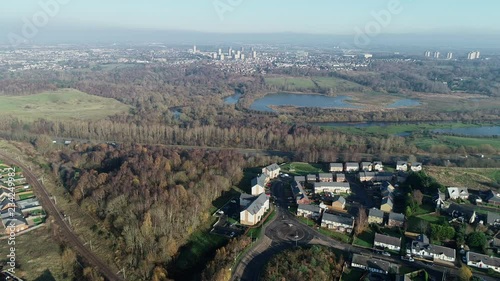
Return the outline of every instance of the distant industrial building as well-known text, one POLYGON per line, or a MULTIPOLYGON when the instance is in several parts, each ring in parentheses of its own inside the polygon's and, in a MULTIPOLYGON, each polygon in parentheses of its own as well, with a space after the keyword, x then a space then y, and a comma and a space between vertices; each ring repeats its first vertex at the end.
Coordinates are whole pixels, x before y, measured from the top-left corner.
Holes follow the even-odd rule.
POLYGON ((449 60, 453 59, 453 53, 452 52, 448 52, 447 55, 447 60, 449 60))
POLYGON ((430 58, 431 56, 431 51, 426 51, 424 55, 426 57, 430 58))
POLYGON ((440 53, 441 52, 438 51, 434 52, 434 57, 435 59, 439 59, 440 57, 440 53))

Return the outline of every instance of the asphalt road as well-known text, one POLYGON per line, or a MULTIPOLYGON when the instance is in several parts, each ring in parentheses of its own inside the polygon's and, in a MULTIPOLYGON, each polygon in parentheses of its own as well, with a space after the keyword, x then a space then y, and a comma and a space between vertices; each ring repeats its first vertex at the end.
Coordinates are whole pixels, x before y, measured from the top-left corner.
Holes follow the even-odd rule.
MULTIPOLYGON (((340 242, 318 232, 312 227, 306 225, 300 221, 292 214, 288 210, 288 202, 285 196, 283 183, 277 182, 271 187, 273 196, 276 196, 275 202, 277 213, 272 222, 262 229, 265 235, 250 249, 236 266, 231 281, 258 281, 262 275, 262 271, 266 263, 276 254, 283 251, 297 246, 314 245, 321 245, 337 249, 346 252, 360 254, 397 264, 415 268, 424 268, 430 271, 435 271, 446 272, 447 274, 458 275, 459 268, 441 265, 436 262, 432 266, 426 263, 417 261, 412 262, 401 260, 399 256, 395 256, 389 257, 373 253, 372 250, 353 246, 353 245, 340 242)), ((487 281, 496 281, 496 279, 490 276, 481 274, 473 274, 482 278, 487 281)))
POLYGON ((24 165, 18 161, 0 152, 0 157, 6 162, 20 167, 23 169, 23 173, 29 183, 35 191, 38 199, 46 212, 52 217, 68 245, 72 247, 83 259, 93 266, 96 267, 107 280, 114 281, 122 280, 108 265, 103 262, 87 248, 72 230, 66 221, 52 201, 45 187, 39 182, 37 177, 24 165))

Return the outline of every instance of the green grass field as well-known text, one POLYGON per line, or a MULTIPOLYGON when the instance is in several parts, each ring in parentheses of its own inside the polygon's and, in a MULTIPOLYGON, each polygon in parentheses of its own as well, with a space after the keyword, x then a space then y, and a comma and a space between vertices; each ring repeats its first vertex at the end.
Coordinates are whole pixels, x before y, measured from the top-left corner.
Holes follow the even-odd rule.
POLYGON ((305 175, 313 173, 324 173, 323 166, 320 164, 312 163, 314 164, 299 162, 291 162, 293 163, 288 163, 281 166, 282 171, 285 172, 289 173, 293 175, 305 175))
POLYGON ((372 248, 375 235, 375 233, 370 229, 368 229, 355 238, 353 242, 353 245, 356 245, 367 248, 372 248))
POLYGON ((192 234, 187 245, 181 248, 179 256, 175 263, 176 267, 183 270, 191 269, 192 267, 200 264, 207 260, 209 255, 219 248, 226 245, 229 240, 228 239, 218 235, 211 234, 206 231, 198 231, 192 234))
POLYGON ((490 189, 490 185, 500 185, 500 170, 492 168, 472 168, 440 167, 430 166, 425 168, 426 173, 435 178, 439 182, 446 186, 464 186, 481 190, 490 189))
POLYGON ((129 106, 112 99, 89 95, 79 91, 70 89, 53 92, 47 92, 33 95, 21 96, 8 96, 0 95, 0 116, 13 116, 25 120, 35 120, 41 118, 52 120, 74 119, 93 120, 101 119, 116 114, 128 112, 129 106))

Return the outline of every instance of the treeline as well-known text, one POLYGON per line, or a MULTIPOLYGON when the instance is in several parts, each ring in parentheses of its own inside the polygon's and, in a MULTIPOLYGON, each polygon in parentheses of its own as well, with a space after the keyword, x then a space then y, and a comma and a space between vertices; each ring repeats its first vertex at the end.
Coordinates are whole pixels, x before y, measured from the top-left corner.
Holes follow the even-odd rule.
POLYGON ((212 202, 233 185, 239 183, 243 176, 242 167, 248 164, 241 154, 230 151, 214 151, 194 150, 185 151, 154 146, 136 145, 117 149, 107 145, 90 146, 81 144, 76 151, 65 151, 53 156, 52 170, 60 177, 65 187, 81 208, 103 222, 112 237, 106 237, 113 245, 114 260, 121 266, 126 267, 131 280, 165 280, 167 275, 166 266, 176 254, 180 246, 184 245, 190 235, 211 216, 208 211, 212 202))
POLYGON ((262 273, 262 281, 279 281, 283 280, 292 281, 315 280, 321 281, 326 280, 340 280, 343 271, 344 261, 343 255, 338 257, 332 250, 325 247, 315 245, 310 248, 303 248, 288 250, 274 256, 266 266, 262 273))

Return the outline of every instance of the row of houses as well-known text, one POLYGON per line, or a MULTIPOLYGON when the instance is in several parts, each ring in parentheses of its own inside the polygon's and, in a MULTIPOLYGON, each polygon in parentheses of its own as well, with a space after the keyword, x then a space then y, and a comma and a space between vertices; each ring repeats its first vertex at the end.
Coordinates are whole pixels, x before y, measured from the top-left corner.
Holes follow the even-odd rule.
POLYGON ((307 183, 313 184, 317 182, 345 182, 346 178, 345 174, 341 173, 321 173, 317 174, 310 174, 306 176, 296 176, 295 175, 294 180, 302 183, 308 182, 307 183))
POLYGON ((411 248, 406 250, 413 255, 424 258, 435 260, 439 260, 449 262, 455 262, 456 258, 456 250, 452 248, 436 245, 431 244, 427 236, 421 233, 415 240, 411 242, 411 248))
POLYGON ((382 198, 380 209, 381 210, 387 213, 391 213, 393 209, 394 205, 394 195, 395 187, 391 184, 388 182, 384 182, 380 187, 382 198))
POLYGON ((405 218, 404 214, 390 212, 387 217, 387 221, 385 218, 385 214, 384 211, 374 208, 373 208, 369 210, 368 216, 368 220, 369 224, 372 224, 385 225, 386 220, 389 227, 403 227, 405 222, 405 218))
POLYGON ((472 252, 468 252, 466 253, 466 257, 467 265, 469 266, 478 268, 483 269, 491 269, 495 271, 500 273, 500 258, 487 256, 482 254, 472 252))
POLYGON ((329 167, 329 171, 332 172, 336 173, 340 173, 344 172, 349 173, 361 171, 365 171, 369 172, 374 171, 382 171, 384 167, 382 163, 383 162, 377 161, 373 162, 363 162, 357 163, 357 162, 335 163, 330 163, 329 167))
POLYGON ((6 234, 10 234, 12 232, 20 232, 25 230, 35 224, 40 223, 42 218, 45 217, 42 206, 32 192, 30 185, 27 184, 25 178, 19 169, 2 164, 2 169, 0 173, 0 218, 6 234), (14 177, 9 177, 7 171, 14 171, 14 177), (37 218, 39 218, 38 223, 33 220, 37 218), (10 186, 12 182, 15 186, 10 186))
POLYGON ((409 171, 417 172, 421 171, 423 168, 423 167, 422 163, 418 162, 413 162, 401 161, 397 161, 396 166, 396 171, 400 171, 405 172, 411 170, 409 171))
MULTIPOLYGON (((468 200, 470 196, 469 188, 463 187, 447 187, 447 193, 448 197, 443 198, 443 194, 438 194, 440 199, 444 200, 449 199, 456 200, 460 199, 464 200, 468 200)), ((500 193, 496 191, 490 190, 483 193, 482 197, 476 197, 476 203, 486 203, 497 206, 500 206, 500 193)))
POLYGON ((363 171, 358 173, 358 179, 362 182, 375 182, 390 181, 393 179, 394 175, 393 173, 387 172, 373 172, 363 171))
POLYGON ((349 183, 347 182, 315 182, 314 185, 314 191, 316 194, 325 193, 343 194, 347 194, 351 193, 351 188, 349 183))
POLYGON ((351 263, 351 267, 357 268, 375 273, 387 275, 392 271, 397 272, 397 264, 391 264, 390 262, 370 257, 365 256, 358 254, 353 254, 351 263))

